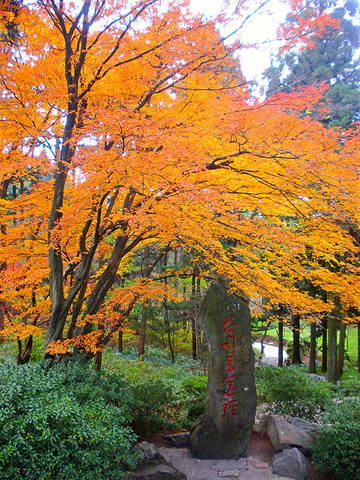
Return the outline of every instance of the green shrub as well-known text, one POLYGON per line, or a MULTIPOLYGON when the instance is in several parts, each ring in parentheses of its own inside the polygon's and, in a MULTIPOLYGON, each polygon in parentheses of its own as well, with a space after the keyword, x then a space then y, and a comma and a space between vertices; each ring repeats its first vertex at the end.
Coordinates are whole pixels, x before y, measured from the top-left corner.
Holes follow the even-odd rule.
POLYGON ((308 419, 313 421, 315 416, 325 409, 332 397, 331 388, 324 382, 315 380, 299 370, 288 368, 280 368, 268 366, 260 366, 255 369, 255 374, 258 398, 259 402, 269 404, 268 408, 268 412, 275 413, 281 413, 308 419))
POLYGON ((119 479, 124 477, 124 471, 134 465, 135 457, 130 450, 136 438, 130 427, 124 425, 130 421, 129 408, 131 401, 131 395, 123 389, 123 384, 118 381, 118 388, 115 388, 116 379, 108 379, 91 370, 87 365, 76 363, 66 366, 62 364, 49 369, 47 363, 18 366, 8 366, 0 365, 0 469, 2 477, 7 479, 50 480, 72 479, 97 480, 119 479))
POLYGON ((134 402, 132 408, 132 415, 133 417, 132 426, 136 433, 147 435, 157 430, 165 428, 170 428, 175 426, 175 412, 172 410, 175 397, 173 388, 165 383, 165 381, 148 379, 142 383, 130 387, 134 397, 134 402))
POLYGON ((345 372, 341 378, 341 380, 339 388, 343 395, 348 396, 353 396, 360 397, 360 373, 356 372, 345 372))
POLYGON ((204 413, 205 407, 205 397, 207 385, 207 376, 202 376, 194 375, 183 380, 183 385, 185 390, 187 394, 187 399, 188 403, 187 408, 188 411, 187 416, 187 427, 189 427, 198 417, 204 413))
POLYGON ((188 416, 188 412, 204 393, 206 389, 206 377, 199 376, 200 368, 200 362, 192 360, 189 356, 177 355, 174 365, 169 359, 167 354, 159 348, 149 346, 143 359, 139 360, 136 349, 126 349, 121 353, 115 352, 109 349, 104 352, 104 367, 106 371, 122 375, 129 384, 129 388, 134 396, 134 403, 132 407, 133 421, 131 425, 137 433, 146 435, 160 429, 169 429, 188 428, 193 420, 193 415, 188 416))
POLYGON ((318 443, 314 450, 313 459, 315 465, 323 474, 334 474, 336 480, 360 480, 360 402, 355 400, 347 400, 342 403, 334 406, 324 415, 325 424, 320 431, 318 439, 318 443))
POLYGON ((207 378, 206 376, 202 376, 194 375, 195 376, 188 377, 183 380, 183 385, 185 389, 189 394, 197 396, 202 396, 202 397, 206 394, 207 382, 207 378))

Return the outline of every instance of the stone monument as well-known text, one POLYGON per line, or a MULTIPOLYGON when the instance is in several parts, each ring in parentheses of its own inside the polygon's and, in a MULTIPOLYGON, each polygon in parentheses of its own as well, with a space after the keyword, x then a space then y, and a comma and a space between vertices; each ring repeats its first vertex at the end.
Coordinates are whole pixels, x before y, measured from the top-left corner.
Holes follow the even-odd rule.
POLYGON ((254 423, 256 408, 256 390, 254 376, 254 356, 251 339, 251 319, 248 304, 245 300, 229 292, 229 286, 225 278, 220 276, 211 285, 200 308, 198 319, 207 339, 209 354, 208 379, 205 403, 205 413, 192 427, 190 434, 189 445, 192 456, 204 459, 236 459, 247 454, 250 437, 254 423))

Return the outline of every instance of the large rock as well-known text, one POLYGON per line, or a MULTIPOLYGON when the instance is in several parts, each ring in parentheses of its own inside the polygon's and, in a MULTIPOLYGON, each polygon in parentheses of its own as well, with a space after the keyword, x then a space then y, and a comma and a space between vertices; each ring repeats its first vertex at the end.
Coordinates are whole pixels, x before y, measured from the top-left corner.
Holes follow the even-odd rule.
POLYGON ((179 448, 184 448, 188 447, 189 441, 189 432, 184 432, 176 434, 162 435, 162 436, 166 442, 168 442, 172 447, 179 448))
POLYGON ((137 470, 128 473, 125 480, 186 480, 186 475, 176 469, 160 454, 155 446, 147 442, 142 442, 136 446, 136 449, 141 456, 138 462, 138 466, 137 470))
POLYGON ((296 417, 292 418, 291 423, 292 425, 306 433, 316 440, 318 435, 318 433, 320 426, 316 424, 310 422, 306 420, 299 418, 296 417))
POLYGON ((312 454, 313 449, 316 443, 315 439, 303 431, 288 422, 280 415, 270 415, 267 420, 267 433, 270 440, 276 450, 279 451, 294 447, 298 448, 302 453, 308 456, 312 454))
POLYGON ((189 445, 191 453, 194 457, 206 459, 236 459, 247 454, 251 431, 254 424, 256 408, 256 391, 254 377, 254 358, 251 339, 251 321, 249 308, 245 300, 230 293, 228 285, 223 277, 218 277, 210 287, 200 308, 198 320, 205 333, 209 350, 208 382, 205 403, 205 412, 202 418, 193 425, 190 434, 189 445))
POLYGON ((278 475, 291 478, 297 480, 304 480, 310 477, 310 463, 308 459, 296 448, 294 448, 285 450, 278 454, 274 455, 272 460, 273 466, 273 472, 278 475))

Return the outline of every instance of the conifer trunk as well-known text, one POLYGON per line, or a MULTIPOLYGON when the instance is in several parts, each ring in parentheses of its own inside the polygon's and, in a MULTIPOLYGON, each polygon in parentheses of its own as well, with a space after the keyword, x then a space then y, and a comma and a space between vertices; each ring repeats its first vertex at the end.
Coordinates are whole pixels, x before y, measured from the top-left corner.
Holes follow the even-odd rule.
POLYGON ((310 348, 309 369, 309 373, 315 374, 316 372, 316 323, 312 322, 310 326, 310 348))
POLYGON ((146 331, 147 327, 147 319, 148 307, 146 303, 143 303, 142 308, 141 320, 140 329, 139 339, 138 356, 140 358, 142 358, 145 352, 146 331))
POLYGON ((294 365, 295 364, 301 364, 302 362, 300 352, 300 316, 298 315, 293 315, 292 321, 293 339, 293 347, 291 363, 294 365))
POLYGON ((321 322, 322 328, 322 373, 326 373, 327 371, 327 331, 328 327, 327 323, 327 319, 328 318, 324 317, 321 322))
POLYGON ((283 323, 284 322, 280 321, 278 323, 278 328, 279 332, 278 337, 279 342, 278 343, 278 366, 281 367, 283 366, 283 349, 284 345, 283 338, 283 323))
POLYGON ((342 376, 344 367, 345 346, 346 326, 342 321, 342 318, 340 318, 339 341, 337 355, 337 379, 340 380, 342 376))

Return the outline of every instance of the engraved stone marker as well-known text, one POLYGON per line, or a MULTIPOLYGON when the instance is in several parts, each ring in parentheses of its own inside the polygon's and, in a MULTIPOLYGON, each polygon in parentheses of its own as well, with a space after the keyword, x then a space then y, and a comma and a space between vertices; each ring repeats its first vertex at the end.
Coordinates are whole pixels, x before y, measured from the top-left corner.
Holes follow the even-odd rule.
POLYGON ((224 277, 218 277, 210 287, 201 306, 198 317, 199 323, 203 329, 208 343, 209 354, 208 380, 205 404, 205 412, 202 418, 192 426, 189 442, 190 452, 194 457, 206 459, 236 459, 247 454, 250 436, 254 424, 256 408, 256 391, 254 377, 254 356, 251 340, 251 321, 249 308, 246 302, 228 291, 229 287, 224 277))

